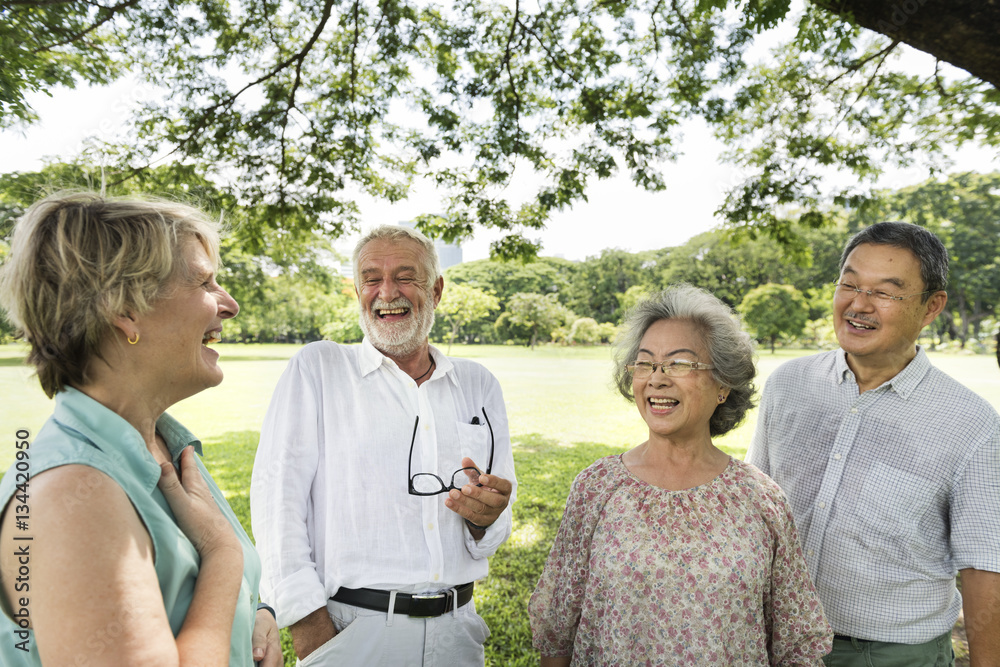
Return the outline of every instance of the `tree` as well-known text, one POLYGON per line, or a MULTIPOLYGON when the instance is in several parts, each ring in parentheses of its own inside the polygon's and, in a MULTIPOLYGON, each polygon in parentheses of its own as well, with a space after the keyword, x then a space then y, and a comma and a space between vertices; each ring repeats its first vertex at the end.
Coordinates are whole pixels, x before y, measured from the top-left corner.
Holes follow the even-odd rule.
POLYGON ((532 262, 500 261, 487 259, 470 261, 450 267, 444 274, 450 285, 465 284, 494 294, 499 300, 502 308, 514 294, 521 292, 530 292, 542 294, 557 294, 564 300, 575 277, 575 267, 573 263, 561 259, 541 257, 532 262))
POLYGON ((548 337, 555 328, 567 324, 575 319, 575 315, 564 306, 560 304, 554 294, 545 295, 530 293, 519 293, 512 296, 508 303, 507 310, 496 323, 499 328, 507 324, 523 329, 527 334, 528 345, 534 349, 540 337, 548 337))
MULTIPOLYGON (((219 281, 241 306, 241 313, 224 331, 224 338, 236 337, 240 340, 312 340, 320 337, 321 329, 343 303, 344 295, 336 290, 338 277, 332 267, 337 258, 328 241, 315 234, 303 235, 294 243, 276 241, 276 230, 266 230, 264 238, 269 256, 251 253, 246 240, 245 210, 191 166, 173 163, 142 172, 139 177, 115 186, 105 187, 100 169, 77 163, 54 163, 37 172, 0 174, 0 249, 4 248, 15 221, 31 204, 45 196, 63 190, 107 190, 107 196, 150 196, 184 202, 222 219, 224 232, 220 247, 219 281)), ((349 301, 354 302, 352 287, 348 292, 349 301)))
POLYGON ((588 258, 578 266, 576 278, 569 290, 570 297, 566 302, 568 307, 582 316, 587 316, 601 322, 612 322, 620 319, 621 313, 618 296, 642 280, 643 258, 640 254, 631 253, 618 249, 605 249, 597 256, 588 258))
POLYGON ((448 355, 450 353, 451 346, 462 327, 472 321, 484 318, 499 308, 499 301, 495 296, 477 288, 461 284, 451 284, 445 290, 442 298, 436 310, 451 326, 448 338, 448 355))
POLYGON ((633 308, 643 299, 649 296, 652 290, 648 287, 644 285, 632 285, 623 293, 618 295, 619 308, 618 312, 623 316, 633 308))
POLYGON ((35 121, 37 117, 25 98, 27 93, 44 92, 58 85, 74 87, 78 79, 91 84, 107 84, 124 72, 121 45, 110 28, 128 6, 138 4, 133 0, 120 4, 104 5, 89 3, 82 7, 77 3, 0 1, 0 120, 0 129, 19 123, 35 121))
POLYGON ((362 341, 364 335, 359 323, 358 303, 352 294, 350 299, 335 308, 331 320, 321 327, 321 332, 324 339, 340 343, 354 343, 362 341))
MULTIPOLYGON (((14 326, 7 317, 7 313, 4 310, 0 310, 0 344, 5 344, 10 342, 14 339, 17 332, 14 326)), ((9 253, 9 247, 7 243, 0 241, 0 265, 4 261, 9 253)))
POLYGON ((656 165, 673 158, 682 120, 703 117, 731 147, 727 157, 745 174, 720 210, 736 232, 764 233, 786 245, 796 236, 780 211, 791 203, 803 207, 808 225, 825 225, 824 205, 832 197, 857 209, 885 164, 910 164, 919 154, 940 155, 945 147, 972 141, 995 147, 1000 141, 994 36, 1000 23, 997 3, 935 0, 816 0, 794 15, 789 0, 557 1, 534 6, 459 0, 441 6, 408 0, 340 3, 329 0, 173 0, 112 0, 75 3, 0 1, 0 109, 4 126, 32 120, 24 93, 81 80, 100 83, 128 71, 170 91, 168 96, 141 106, 134 120, 134 135, 103 151, 114 182, 136 177, 165 152, 181 163, 198 164, 248 211, 246 236, 253 252, 268 247, 266 230, 277 230, 274 240, 293 243, 315 231, 334 237, 357 224, 357 191, 394 201, 405 197, 414 178, 427 177, 445 193, 443 204, 416 217, 422 230, 450 241, 468 237, 479 225, 507 232, 491 249, 498 257, 529 256, 538 250, 529 233, 544 226, 551 213, 586 198, 588 183, 625 171, 638 186, 657 191, 667 187, 656 165), (890 61, 908 42, 932 52, 940 61, 917 74, 906 73, 890 61), (746 55, 762 34, 783 25, 790 35, 773 49, 775 65, 758 65, 746 55), (539 186, 526 201, 515 200, 506 190, 516 173, 539 186), (831 169, 845 169, 859 185, 827 191, 831 169), (939 66, 942 60, 970 70, 972 77, 939 66))
MULTIPOLYGON (((462 327, 465 335, 481 342, 504 342, 508 337, 519 337, 504 324, 498 328, 496 324, 506 311, 508 302, 513 295, 518 293, 555 294, 561 303, 565 303, 570 286, 575 276, 576 264, 562 259, 541 257, 529 262, 488 260, 477 260, 456 265, 446 270, 445 278, 448 285, 464 284, 495 295, 499 302, 499 313, 496 320, 481 319, 468 322, 462 327)), ((436 325, 433 334, 440 340, 446 339, 447 333, 443 325, 436 325)), ((509 324, 509 318, 502 321, 509 324)))
POLYGON ((617 333, 617 327, 609 323, 598 323, 592 318, 587 317, 576 319, 572 324, 567 334, 566 341, 571 344, 593 345, 610 342, 617 333))
POLYGON ((905 0, 901 2, 872 2, 868 0, 812 0, 816 5, 853 21, 863 27, 906 43, 965 70, 995 86, 1000 88, 1000 60, 994 50, 983 48, 994 40, 1000 20, 1000 8, 994 3, 971 0, 905 0))
POLYGON ((775 342, 779 336, 795 337, 801 334, 805 327, 808 315, 808 304, 800 292, 791 286, 769 283, 755 288, 746 294, 739 308, 745 322, 756 338, 769 340, 772 355, 775 350, 775 342))

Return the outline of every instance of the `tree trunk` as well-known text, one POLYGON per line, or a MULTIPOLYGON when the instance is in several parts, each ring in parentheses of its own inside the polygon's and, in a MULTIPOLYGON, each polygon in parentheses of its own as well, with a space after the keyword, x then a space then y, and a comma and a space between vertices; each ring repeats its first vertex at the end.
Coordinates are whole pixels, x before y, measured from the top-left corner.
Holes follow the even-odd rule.
POLYGON ((928 53, 1000 88, 1000 49, 996 48, 997 35, 1000 30, 1000 0, 811 0, 814 4, 853 21, 864 27, 928 53))

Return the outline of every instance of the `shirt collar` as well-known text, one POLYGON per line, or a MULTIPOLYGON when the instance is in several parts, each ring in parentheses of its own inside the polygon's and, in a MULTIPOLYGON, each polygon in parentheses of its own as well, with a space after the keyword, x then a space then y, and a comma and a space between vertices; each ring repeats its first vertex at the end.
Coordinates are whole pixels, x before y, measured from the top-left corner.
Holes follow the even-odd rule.
MULTIPOLYGON (((898 394, 905 399, 912 393, 931 367, 930 362, 922 346, 916 345, 916 356, 895 376, 883 385, 891 387, 898 394)), ((849 373, 853 374, 846 362, 846 351, 840 350, 836 356, 836 367, 838 384, 842 383, 849 373)))
MULTIPOLYGON (((149 488, 155 486, 160 476, 160 469, 138 431, 121 416, 84 393, 71 386, 56 395, 53 417, 59 424, 78 433, 94 446, 129 470, 149 488)), ((165 413, 157 420, 156 429, 165 441, 175 464, 186 445, 193 445, 198 455, 202 455, 202 443, 189 431, 170 415, 165 413)))
POLYGON ((368 375, 378 369, 388 358, 386 357, 374 347, 366 336, 361 343, 360 362, 360 372, 363 377, 368 375))
POLYGON ((890 381, 894 390, 905 399, 910 396, 929 371, 931 367, 930 361, 922 347, 918 345, 916 355, 899 374, 890 381))
MULTIPOLYGON (((395 363, 373 346, 366 336, 361 343, 360 364, 360 370, 362 377, 374 372, 385 363, 395 363)), ((453 383, 458 383, 451 372, 454 367, 452 361, 432 345, 428 347, 435 364, 435 371, 433 375, 437 376, 439 371, 443 376, 449 377, 453 383)))

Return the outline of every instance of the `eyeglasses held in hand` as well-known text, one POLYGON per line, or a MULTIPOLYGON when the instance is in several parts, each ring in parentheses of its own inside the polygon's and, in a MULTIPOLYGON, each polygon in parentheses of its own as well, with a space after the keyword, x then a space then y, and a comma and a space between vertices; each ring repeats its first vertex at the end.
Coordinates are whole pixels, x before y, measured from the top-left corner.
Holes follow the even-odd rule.
MULTIPOLYGON (((409 451, 408 470, 408 491, 410 495, 423 496, 430 496, 448 492, 453 489, 459 489, 466 484, 472 483, 476 486, 482 486, 478 481, 479 475, 491 473, 494 454, 495 442, 492 427, 484 407, 481 411, 489 429, 491 441, 488 462, 485 473, 474 467, 461 468, 453 473, 450 484, 446 485, 443 479, 434 473, 422 473, 412 474, 412 456, 419 420, 419 415, 416 417, 409 451)), ((478 423, 477 417, 473 423, 478 423)))
POLYGON ((635 378, 644 379, 650 377, 658 366, 663 374, 672 377, 682 377, 687 375, 693 370, 711 370, 715 368, 712 365, 703 363, 684 360, 677 360, 657 362, 638 360, 630 364, 626 365, 626 369, 633 374, 635 378))

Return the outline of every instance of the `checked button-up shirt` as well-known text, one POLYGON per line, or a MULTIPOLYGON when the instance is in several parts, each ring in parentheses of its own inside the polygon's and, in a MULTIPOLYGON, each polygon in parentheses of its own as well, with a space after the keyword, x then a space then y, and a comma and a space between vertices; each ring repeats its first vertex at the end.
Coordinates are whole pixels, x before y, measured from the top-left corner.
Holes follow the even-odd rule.
POLYGON ((951 629, 963 604, 954 579, 959 570, 969 568, 1000 572, 1000 417, 985 400, 931 365, 923 349, 918 348, 916 357, 894 379, 862 394, 841 350, 788 361, 771 375, 764 390, 748 461, 770 475, 788 495, 811 575, 835 633, 887 642, 921 644, 951 629))

